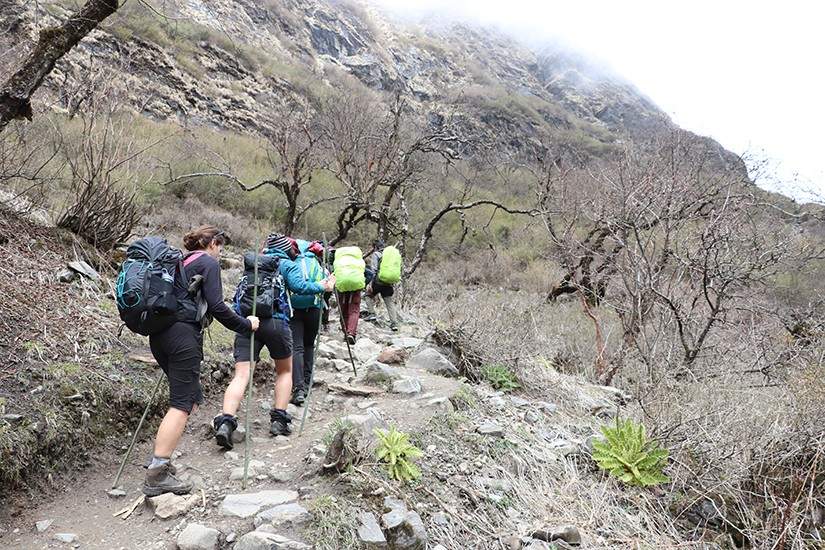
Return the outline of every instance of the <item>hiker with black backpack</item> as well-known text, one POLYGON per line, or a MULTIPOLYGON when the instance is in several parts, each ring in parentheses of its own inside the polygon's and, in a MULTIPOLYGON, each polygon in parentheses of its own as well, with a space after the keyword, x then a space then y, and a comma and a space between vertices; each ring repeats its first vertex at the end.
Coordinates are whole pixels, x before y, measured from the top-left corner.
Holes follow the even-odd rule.
POLYGON ((150 350, 169 380, 169 408, 158 429, 151 458, 143 487, 143 494, 155 496, 165 493, 184 494, 191 492, 193 482, 176 479, 171 457, 179 442, 190 415, 196 406, 204 403, 200 382, 200 365, 203 358, 203 329, 215 318, 227 328, 239 334, 248 335, 259 328, 259 319, 255 316, 244 317, 236 313, 224 303, 219 258, 220 252, 226 240, 224 232, 213 226, 201 226, 183 236, 184 247, 189 253, 182 258, 182 272, 174 275, 174 295, 181 302, 186 302, 189 296, 188 280, 190 285, 199 285, 201 310, 200 320, 179 320, 160 331, 149 335, 150 350))
MULTIPOLYGON (((270 411, 270 434, 275 435, 289 435, 292 417, 287 411, 292 386, 293 356, 293 336, 290 324, 292 313, 289 292, 301 295, 319 294, 334 287, 334 277, 323 279, 317 282, 305 281, 300 274, 298 265, 291 260, 296 256, 290 239, 284 235, 273 233, 267 237, 265 248, 259 256, 259 280, 265 281, 274 275, 278 278, 272 286, 277 296, 265 299, 271 304, 256 302, 268 315, 261 316, 260 327, 255 333, 253 357, 256 364, 260 359, 260 352, 265 345, 274 361, 277 374, 274 391, 273 406, 270 411), (276 273, 267 274, 271 270, 276 273)), ((236 412, 248 386, 250 374, 250 350, 253 340, 248 336, 237 335, 234 344, 235 374, 224 395, 222 411, 213 421, 217 444, 226 449, 233 449, 233 435, 238 423, 236 412)), ((239 295, 247 296, 239 286, 235 301, 241 309, 239 295)), ((251 257, 254 262, 255 253, 249 253, 251 257)))
POLYGON ((370 265, 373 276, 366 287, 364 295, 368 314, 365 320, 374 323, 378 321, 375 312, 375 303, 377 294, 381 296, 386 307, 390 323, 389 329, 394 332, 399 330, 399 318, 395 306, 393 297, 394 293, 393 285, 400 280, 401 268, 401 258, 399 250, 393 246, 388 246, 380 239, 376 239, 373 243, 370 265))

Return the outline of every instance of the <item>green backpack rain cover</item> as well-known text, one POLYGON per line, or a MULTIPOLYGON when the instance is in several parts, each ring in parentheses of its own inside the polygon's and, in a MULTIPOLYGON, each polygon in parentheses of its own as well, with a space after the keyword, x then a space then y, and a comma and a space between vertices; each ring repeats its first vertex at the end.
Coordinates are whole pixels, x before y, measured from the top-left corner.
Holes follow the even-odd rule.
POLYGON ((382 252, 377 276, 382 283, 392 284, 399 282, 401 278, 401 255, 399 250, 395 247, 390 245, 385 247, 382 252))
POLYGON ((365 279, 364 275, 365 267, 365 262, 360 248, 356 246, 349 246, 336 249, 333 269, 336 281, 335 286, 339 292, 344 292, 362 290, 365 286, 365 279))

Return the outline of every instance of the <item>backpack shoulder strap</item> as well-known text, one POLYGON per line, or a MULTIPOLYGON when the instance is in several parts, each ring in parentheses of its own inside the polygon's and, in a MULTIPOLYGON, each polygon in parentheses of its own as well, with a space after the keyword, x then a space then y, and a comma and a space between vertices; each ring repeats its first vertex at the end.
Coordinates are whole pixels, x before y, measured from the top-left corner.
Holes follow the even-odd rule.
POLYGON ((194 251, 185 255, 183 261, 183 266, 185 267, 189 265, 193 261, 204 254, 207 254, 203 251, 194 251))

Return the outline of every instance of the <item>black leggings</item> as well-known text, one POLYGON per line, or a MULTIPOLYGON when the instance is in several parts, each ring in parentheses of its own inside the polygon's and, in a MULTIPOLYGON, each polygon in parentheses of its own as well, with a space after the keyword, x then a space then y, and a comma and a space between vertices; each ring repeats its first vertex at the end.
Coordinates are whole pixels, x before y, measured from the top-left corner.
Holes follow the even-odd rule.
POLYGON ((194 405, 203 403, 203 396, 200 381, 200 365, 203 358, 203 335, 199 326, 191 323, 177 322, 168 328, 149 337, 151 351, 163 371, 167 376, 169 384, 169 407, 191 413, 194 405))
POLYGON ((307 389, 312 368, 314 353, 314 346, 318 333, 318 327, 321 314, 321 308, 294 309, 291 325, 293 340, 293 368, 292 372, 293 382, 293 389, 307 389))

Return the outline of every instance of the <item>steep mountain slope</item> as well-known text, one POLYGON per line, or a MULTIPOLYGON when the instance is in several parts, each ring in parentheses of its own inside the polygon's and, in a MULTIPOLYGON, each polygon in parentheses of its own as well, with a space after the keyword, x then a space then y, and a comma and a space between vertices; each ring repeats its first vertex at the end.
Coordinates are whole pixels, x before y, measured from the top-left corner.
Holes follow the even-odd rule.
MULTIPOLYGON (((296 100, 305 104, 312 89, 328 85, 328 75, 337 71, 349 73, 370 89, 408 95, 425 113, 432 103, 451 103, 465 110, 475 105, 488 115, 482 120, 467 120, 476 133, 494 136, 529 155, 531 137, 538 148, 571 139, 605 145, 622 136, 631 140, 668 122, 667 116, 632 85, 589 64, 580 55, 549 46, 538 53, 495 31, 448 22, 428 21, 416 26, 392 20, 364 2, 295 1, 262 3, 243 1, 191 2, 168 2, 156 13, 137 3, 127 3, 58 65, 39 97, 39 108, 81 109, 93 86, 101 86, 89 73, 117 74, 109 84, 128 90, 131 103, 147 117, 246 132, 267 132, 274 106, 296 100)), ((56 6, 9 0, 1 20, 7 42, 22 49, 43 24, 67 13, 56 6)))

